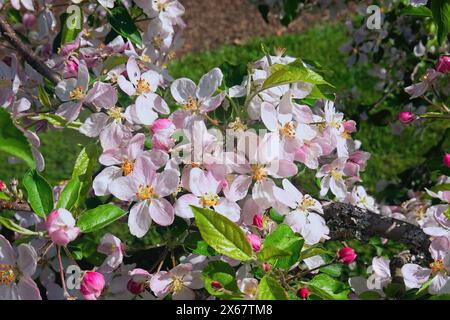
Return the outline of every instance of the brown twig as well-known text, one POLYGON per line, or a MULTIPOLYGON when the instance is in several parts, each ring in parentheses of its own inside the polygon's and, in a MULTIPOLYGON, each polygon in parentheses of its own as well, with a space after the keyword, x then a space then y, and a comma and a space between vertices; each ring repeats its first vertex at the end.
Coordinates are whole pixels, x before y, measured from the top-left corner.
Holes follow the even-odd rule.
POLYGON ((34 69, 53 83, 57 84, 61 79, 59 75, 53 71, 38 57, 19 39, 17 35, 13 29, 4 17, 0 16, 0 32, 2 33, 2 37, 16 49, 20 54, 34 69))
POLYGON ((4 200, 0 200, 0 210, 8 210, 27 211, 32 211, 32 210, 28 204, 29 203, 23 202, 15 202, 4 200))

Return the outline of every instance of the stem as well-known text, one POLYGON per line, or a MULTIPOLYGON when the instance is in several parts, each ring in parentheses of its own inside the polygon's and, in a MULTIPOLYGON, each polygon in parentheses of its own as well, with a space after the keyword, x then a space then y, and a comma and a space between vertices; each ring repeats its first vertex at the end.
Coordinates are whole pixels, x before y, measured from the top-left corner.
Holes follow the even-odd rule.
POLYGON ((17 36, 17 35, 13 29, 9 24, 4 17, 0 16, 0 32, 2 33, 2 37, 14 47, 20 54, 34 69, 56 85, 61 79, 59 75, 53 71, 42 61, 27 47, 23 43, 17 36))
POLYGON ((67 291, 65 279, 64 275, 64 271, 62 262, 61 253, 61 248, 59 245, 57 248, 57 255, 58 259, 59 267, 60 274, 62 287, 64 292, 64 295, 66 299, 70 297, 69 293, 67 291))
POLYGON ((0 200, 0 210, 12 210, 23 211, 32 212, 32 211, 29 205, 25 202, 19 202, 15 201, 15 202, 4 200, 0 200))

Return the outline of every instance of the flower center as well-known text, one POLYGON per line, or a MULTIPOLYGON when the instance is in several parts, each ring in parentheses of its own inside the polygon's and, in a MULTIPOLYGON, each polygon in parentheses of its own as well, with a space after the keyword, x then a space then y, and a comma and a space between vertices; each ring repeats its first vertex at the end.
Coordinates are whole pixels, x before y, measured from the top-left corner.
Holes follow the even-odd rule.
POLYGON ((219 202, 220 197, 216 194, 210 193, 209 194, 203 195, 200 200, 201 205, 204 207, 216 206, 219 202))
POLYGON ((157 7, 159 11, 163 11, 166 10, 167 6, 168 6, 168 2, 164 2, 164 3, 159 0, 157 0, 157 7))
POLYGON ((155 195, 154 191, 152 187, 147 185, 140 185, 138 189, 138 192, 136 192, 136 198, 141 201, 144 201, 153 198, 155 195))
POLYGON ((316 203, 315 202, 309 195, 305 195, 302 200, 300 204, 300 208, 302 211, 306 211, 312 206, 316 203))
POLYGON ((152 44, 156 49, 160 49, 162 44, 163 40, 160 36, 156 36, 152 37, 152 44))
POLYGON ((187 101, 183 106, 183 108, 187 110, 196 111, 198 109, 198 105, 196 100, 191 96, 190 95, 187 101))
POLYGON ((6 79, 0 79, 0 88, 10 88, 11 86, 11 81, 6 79))
POLYGON ((228 126, 231 129, 236 132, 245 132, 243 131, 247 130, 247 126, 240 121, 242 120, 238 117, 236 117, 235 121, 230 123, 228 126))
POLYGON ((16 279, 16 274, 14 270, 15 269, 13 265, 0 264, 0 284, 8 286, 9 285, 12 283, 14 283, 16 279))
POLYGON ((437 273, 443 270, 444 270, 444 263, 443 259, 437 259, 429 265, 431 270, 433 273, 437 273))
POLYGON ((173 281, 171 285, 171 290, 173 293, 177 293, 180 292, 183 287, 183 283, 180 278, 174 277, 173 276, 173 281))
POLYGON ((295 128, 298 126, 294 123, 292 126, 291 123, 287 122, 283 127, 279 129, 281 135, 285 137, 292 138, 295 136, 295 128))
POLYGON ((69 93, 70 98, 73 100, 82 100, 84 98, 84 94, 83 89, 82 87, 77 87, 69 93))
POLYGON ((122 168, 123 176, 128 176, 134 169, 134 165, 135 165, 134 161, 125 160, 122 165, 122 168))
POLYGON ((146 63, 150 63, 151 61, 150 55, 149 57, 147 54, 142 54, 141 59, 142 61, 146 63))
POLYGON ((151 88, 147 81, 143 79, 139 79, 141 80, 137 80, 136 89, 137 92, 140 96, 140 94, 149 92, 151 89, 151 88))
POLYGON ((117 122, 121 122, 121 121, 123 118, 122 108, 118 107, 111 107, 107 112, 110 118, 117 122))
POLYGON ((261 166, 257 165, 252 165, 252 175, 255 181, 261 181, 267 178, 267 172, 265 168, 261 166))
POLYGON ((331 172, 331 176, 336 180, 341 180, 343 176, 343 173, 339 171, 333 169, 331 172))

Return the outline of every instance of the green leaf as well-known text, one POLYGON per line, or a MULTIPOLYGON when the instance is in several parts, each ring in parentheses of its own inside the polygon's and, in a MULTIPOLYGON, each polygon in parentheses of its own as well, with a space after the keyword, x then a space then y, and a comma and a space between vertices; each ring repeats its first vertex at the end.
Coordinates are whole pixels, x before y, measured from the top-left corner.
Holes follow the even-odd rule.
POLYGON ((320 268, 320 271, 333 277, 339 277, 343 274, 342 273, 344 266, 343 264, 332 264, 320 268))
POLYGON ((57 208, 64 208, 68 210, 69 210, 74 206, 78 199, 81 185, 81 183, 77 176, 69 181, 62 191, 57 204, 57 208))
POLYGON ((280 257, 274 257, 268 260, 270 264, 278 268, 287 269, 289 268, 298 261, 302 247, 304 242, 302 238, 295 234, 289 226, 285 224, 280 224, 274 231, 267 236, 264 242, 263 246, 261 250, 263 255, 270 255, 270 253, 275 254, 275 247, 278 251, 278 255, 284 252, 288 254, 280 257))
POLYGON ((318 274, 308 283, 308 287, 311 293, 323 299, 328 300, 347 300, 349 295, 350 291, 347 286, 331 277, 325 274, 318 274))
POLYGON ((44 86, 40 85, 39 87, 38 85, 38 98, 40 102, 43 106, 47 108, 51 108, 52 107, 48 93, 45 91, 44 86))
POLYGON ((72 11, 69 11, 63 14, 64 17, 61 17, 62 24, 61 39, 60 46, 65 45, 63 44, 69 43, 75 40, 77 36, 81 31, 83 26, 83 13, 81 9, 73 7, 72 11))
POLYGON ((77 225, 82 233, 89 233, 101 229, 122 217, 127 213, 120 208, 112 204, 105 204, 107 205, 102 205, 95 208, 87 211, 82 214, 77 221, 77 225))
POLYGON ((379 300, 381 299, 381 295, 378 292, 374 291, 368 291, 361 293, 359 296, 360 299, 365 300, 379 300))
POLYGON ((34 169, 29 169, 26 173, 23 178, 22 182, 27 192, 27 198, 30 205, 34 212, 40 217, 45 218, 52 211, 53 207, 53 196, 52 189, 48 182, 34 169))
POLYGON ((31 146, 29 142, 24 135, 14 124, 12 120, 11 116, 4 108, 0 108, 0 152, 5 152, 15 157, 20 158, 25 161, 27 165, 31 168, 35 168, 36 167, 34 158, 32 153, 31 146))
POLYGON ((120 65, 122 64, 126 64, 128 60, 128 57, 126 56, 110 56, 104 61, 103 66, 103 72, 101 73, 106 73, 115 67, 120 65))
POLYGON ((416 7, 409 6, 402 10, 402 15, 408 16, 425 17, 432 17, 432 12, 429 8, 425 6, 422 6, 416 7))
POLYGON ((282 24, 286 27, 299 16, 300 12, 299 7, 301 1, 299 0, 283 0, 283 8, 284 14, 281 20, 280 20, 282 24))
POLYGON ((299 260, 300 262, 304 260, 305 259, 319 255, 326 254, 334 254, 324 248, 317 245, 314 246, 312 246, 302 251, 300 254, 299 260))
POLYGON ((434 21, 437 27, 438 31, 437 38, 440 45, 444 43, 450 30, 450 1, 446 0, 432 0, 431 5, 431 9, 434 21))
POLYGON ((253 251, 251 245, 242 229, 239 226, 222 215, 208 209, 191 206, 192 210, 194 214, 196 223, 200 231, 202 238, 214 249, 218 252, 234 259, 242 261, 247 261, 252 259, 253 251))
POLYGON ((430 297, 429 300, 450 300, 450 294, 443 294, 439 295, 435 295, 430 297))
POLYGON ((334 87, 329 83, 320 75, 314 71, 304 65, 301 59, 298 59, 290 64, 284 65, 279 64, 273 65, 271 69, 272 73, 265 81, 263 85, 263 90, 271 87, 294 83, 299 82, 304 82, 313 84, 318 85, 328 85, 334 87))
POLYGON ((269 276, 264 276, 261 280, 259 284, 257 298, 259 300, 288 300, 286 292, 276 279, 269 276))
POLYGON ((202 277, 204 282, 204 286, 207 291, 211 294, 215 296, 223 299, 227 299, 232 298, 239 294, 239 290, 237 284, 235 276, 236 272, 230 265, 222 261, 211 261, 204 269, 202 273, 202 277), (211 284, 214 281, 218 281, 223 288, 221 289, 214 288, 211 284))
POLYGON ((267 261, 273 259, 277 259, 282 258, 289 257, 293 254, 285 250, 283 250, 275 246, 269 245, 263 247, 259 253, 258 251, 257 257, 262 261, 267 261))
POLYGON ((12 231, 19 233, 23 235, 41 235, 41 233, 32 231, 22 227, 11 220, 4 217, 0 217, 0 225, 2 225, 6 228, 12 231))
POLYGON ((210 256, 215 255, 215 252, 204 240, 203 241, 199 232, 193 232, 188 235, 185 240, 184 243, 187 249, 191 250, 192 253, 199 254, 205 256, 210 256))
POLYGON ((80 153, 77 158, 75 162, 74 169, 72 175, 72 179, 77 178, 79 179, 81 185, 80 186, 79 196, 75 206, 78 207, 83 203, 91 187, 92 182, 92 178, 97 167, 98 163, 98 158, 99 156, 97 146, 95 143, 93 143, 86 146, 80 153))
POLYGON ((67 120, 58 115, 54 114, 47 113, 43 113, 32 117, 32 120, 45 120, 49 122, 51 124, 58 127, 64 127, 72 129, 78 129, 80 128, 82 123, 78 121, 75 121, 68 123, 67 120))
POLYGON ((130 40, 134 43, 140 45, 142 44, 142 39, 139 31, 132 19, 126 8, 121 4, 117 4, 114 8, 108 11, 108 20, 112 27, 117 33, 130 40))

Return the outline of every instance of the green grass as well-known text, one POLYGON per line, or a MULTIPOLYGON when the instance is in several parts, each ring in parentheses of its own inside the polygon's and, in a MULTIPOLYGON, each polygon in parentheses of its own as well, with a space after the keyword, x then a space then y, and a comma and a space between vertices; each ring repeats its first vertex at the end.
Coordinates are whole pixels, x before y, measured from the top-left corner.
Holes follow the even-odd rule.
MULTIPOLYGON (((169 72, 174 78, 185 77, 198 81, 201 76, 212 68, 220 65, 225 62, 246 64, 262 57, 261 43, 267 48, 282 47, 287 49, 287 54, 293 56, 316 61, 326 69, 326 78, 335 85, 338 93, 344 95, 356 86, 362 94, 348 101, 347 106, 337 106, 349 114, 354 114, 355 110, 361 110, 361 106, 369 106, 375 102, 380 95, 373 90, 375 82, 367 73, 368 68, 360 66, 347 67, 347 58, 339 52, 339 48, 346 40, 346 27, 340 24, 324 25, 312 28, 300 34, 293 34, 277 37, 256 38, 243 45, 227 45, 217 49, 198 54, 191 54, 172 62, 169 66, 169 72)), ((424 161, 423 156, 442 135, 444 131, 441 126, 430 126, 421 137, 412 136, 414 131, 411 127, 400 136, 393 136, 388 126, 375 126, 367 122, 358 122, 359 130, 355 137, 363 142, 362 148, 372 154, 365 172, 362 176, 365 184, 371 192, 375 191, 376 184, 380 179, 393 180, 398 180, 397 175, 409 167, 417 165, 424 161)), ((53 184, 70 176, 75 157, 81 148, 77 144, 84 144, 88 139, 73 131, 52 131, 41 135, 42 141, 41 150, 45 156, 47 165, 44 174, 53 184)), ((2 163, 0 170, 0 179, 7 179, 14 176, 21 177, 25 169, 23 164, 8 164, 5 156, 0 156, 2 163)), ((403 106, 394 106, 398 112, 403 106)))

